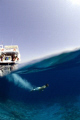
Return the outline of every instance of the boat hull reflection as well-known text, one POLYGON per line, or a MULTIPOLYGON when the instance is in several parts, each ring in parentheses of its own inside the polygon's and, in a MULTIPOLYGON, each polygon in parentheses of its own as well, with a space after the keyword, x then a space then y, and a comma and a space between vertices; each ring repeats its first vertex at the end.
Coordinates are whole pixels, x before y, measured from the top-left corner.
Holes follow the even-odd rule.
POLYGON ((8 74, 10 74, 10 73, 18 68, 18 65, 16 64, 12 65, 0 65, 0 77, 2 77, 8 74))

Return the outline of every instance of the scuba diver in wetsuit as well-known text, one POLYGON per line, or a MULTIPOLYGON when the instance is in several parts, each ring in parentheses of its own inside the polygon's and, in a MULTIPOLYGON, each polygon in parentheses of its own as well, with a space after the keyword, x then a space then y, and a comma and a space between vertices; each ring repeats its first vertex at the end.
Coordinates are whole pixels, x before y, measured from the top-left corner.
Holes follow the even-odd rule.
POLYGON ((40 87, 37 87, 31 90, 32 91, 41 91, 39 90, 43 91, 45 88, 49 87, 49 84, 47 84, 40 87))

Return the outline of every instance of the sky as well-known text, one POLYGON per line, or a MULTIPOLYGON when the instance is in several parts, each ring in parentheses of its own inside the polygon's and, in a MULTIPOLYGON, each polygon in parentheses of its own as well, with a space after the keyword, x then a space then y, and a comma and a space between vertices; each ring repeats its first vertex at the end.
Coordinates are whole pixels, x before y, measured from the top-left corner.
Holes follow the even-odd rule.
POLYGON ((27 61, 31 60, 55 53, 66 49, 70 49, 78 47, 80 47, 80 0, 0 0, 0 44, 7 45, 18 45, 19 47, 20 52, 22 61, 27 61))

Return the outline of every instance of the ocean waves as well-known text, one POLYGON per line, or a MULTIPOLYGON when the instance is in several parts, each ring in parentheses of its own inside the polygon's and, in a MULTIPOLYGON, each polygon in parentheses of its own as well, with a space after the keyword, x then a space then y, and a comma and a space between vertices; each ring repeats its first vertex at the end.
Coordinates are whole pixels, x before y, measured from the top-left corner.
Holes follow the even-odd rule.
POLYGON ((39 59, 31 62, 27 64, 24 64, 23 67, 20 68, 16 71, 15 72, 19 74, 28 74, 29 73, 42 71, 50 69, 55 69, 53 70, 58 69, 60 69, 65 68, 65 69, 69 67, 74 67, 80 65, 80 51, 78 48, 78 50, 66 52, 61 53, 61 54, 49 56, 42 59, 39 59))

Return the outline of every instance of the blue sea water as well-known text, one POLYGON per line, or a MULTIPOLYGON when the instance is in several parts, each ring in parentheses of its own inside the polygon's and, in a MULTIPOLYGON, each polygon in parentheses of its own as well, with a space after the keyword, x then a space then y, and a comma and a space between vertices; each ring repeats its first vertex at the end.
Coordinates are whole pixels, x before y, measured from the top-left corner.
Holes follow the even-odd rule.
POLYGON ((45 58, 30 62, 22 65, 16 70, 7 75, 0 78, 0 120, 80 120, 80 51, 78 48, 78 50, 66 52, 61 53, 61 54, 49 56, 45 58), (38 91, 30 92, 33 88, 42 86, 46 84, 47 82, 50 86, 43 91, 38 91))

